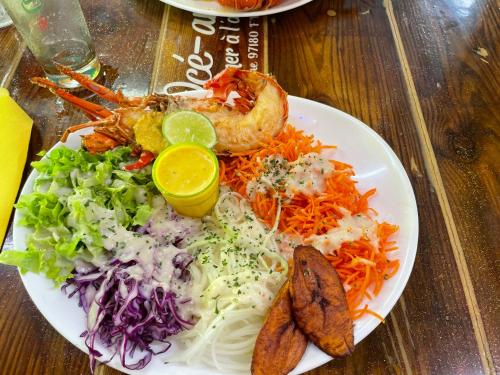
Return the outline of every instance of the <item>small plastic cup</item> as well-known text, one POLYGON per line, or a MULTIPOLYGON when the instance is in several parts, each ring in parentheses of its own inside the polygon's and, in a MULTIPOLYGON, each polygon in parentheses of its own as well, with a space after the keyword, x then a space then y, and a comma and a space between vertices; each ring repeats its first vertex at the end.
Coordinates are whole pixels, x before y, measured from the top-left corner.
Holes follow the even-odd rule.
POLYGON ((153 166, 153 179, 155 184, 168 203, 180 214, 193 217, 202 217, 209 213, 217 201, 219 189, 219 169, 217 157, 209 148, 193 143, 181 143, 167 147, 157 158, 153 166))

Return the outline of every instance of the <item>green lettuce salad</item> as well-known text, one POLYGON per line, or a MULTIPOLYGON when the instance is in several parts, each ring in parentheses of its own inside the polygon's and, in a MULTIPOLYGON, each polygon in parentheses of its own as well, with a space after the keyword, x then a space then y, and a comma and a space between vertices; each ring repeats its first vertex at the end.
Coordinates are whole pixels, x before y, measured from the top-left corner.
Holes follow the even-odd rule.
POLYGON ((121 167, 131 161, 129 147, 121 147, 96 156, 81 149, 75 150, 62 147, 53 151, 41 160, 32 164, 39 174, 35 181, 32 194, 22 195, 15 207, 23 214, 19 224, 33 229, 28 236, 26 250, 12 251, 5 251, 0 254, 0 263, 17 266, 23 274, 28 271, 44 274, 58 285, 70 278, 76 259, 94 264, 108 257, 103 246, 103 239, 96 221, 92 219, 89 208, 90 204, 113 210, 117 223, 127 228, 137 225, 144 225, 150 216, 152 197, 158 193, 152 181, 150 168, 145 168, 138 171, 124 171, 121 167))

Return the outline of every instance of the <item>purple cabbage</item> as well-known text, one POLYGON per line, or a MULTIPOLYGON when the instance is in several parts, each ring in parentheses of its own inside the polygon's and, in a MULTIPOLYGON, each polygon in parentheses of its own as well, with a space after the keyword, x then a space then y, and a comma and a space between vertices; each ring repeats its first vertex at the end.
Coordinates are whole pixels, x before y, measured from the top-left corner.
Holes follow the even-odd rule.
MULTIPOLYGON (((63 287, 64 292, 68 287, 76 288, 69 294, 70 298, 77 294, 79 298, 79 304, 84 310, 88 314, 94 301, 97 305, 97 313, 94 326, 82 333, 81 337, 85 337, 85 343, 89 351, 90 365, 92 373, 96 365, 96 360, 103 355, 95 349, 96 339, 110 349, 113 354, 106 362, 110 361, 115 355, 119 355, 121 363, 126 369, 137 370, 144 368, 150 361, 153 355, 166 352, 172 346, 167 337, 175 335, 185 329, 189 329, 194 324, 182 318, 178 312, 178 305, 186 303, 189 299, 179 299, 175 293, 165 290, 161 287, 152 288, 150 280, 137 280, 129 276, 127 269, 136 264, 135 260, 124 264, 115 259, 104 271, 98 269, 85 274, 80 274, 75 271, 75 275, 63 287), (126 362, 127 353, 131 358, 138 349, 144 355, 136 362, 131 364, 126 362), (155 344, 158 350, 152 349, 151 344, 155 344)), ((178 253, 172 261, 175 269, 174 276, 183 281, 188 281, 190 276, 188 269, 193 259, 188 253, 178 253)))
POLYGON ((191 218, 185 217, 178 214, 170 207, 167 208, 165 213, 162 209, 157 215, 157 217, 152 216, 143 226, 138 226, 134 227, 134 231, 140 234, 147 234, 153 237, 162 245, 173 245, 179 248, 183 248, 186 244, 186 240, 196 229, 195 221, 191 218), (176 223, 175 227, 170 226, 166 228, 160 224, 165 221, 171 223, 176 223), (159 221, 160 225, 156 225, 159 221))
POLYGON ((175 272, 178 279, 182 280, 187 282, 190 278, 189 268, 190 264, 194 261, 193 257, 187 253, 178 253, 173 259, 172 261, 175 268, 175 272))

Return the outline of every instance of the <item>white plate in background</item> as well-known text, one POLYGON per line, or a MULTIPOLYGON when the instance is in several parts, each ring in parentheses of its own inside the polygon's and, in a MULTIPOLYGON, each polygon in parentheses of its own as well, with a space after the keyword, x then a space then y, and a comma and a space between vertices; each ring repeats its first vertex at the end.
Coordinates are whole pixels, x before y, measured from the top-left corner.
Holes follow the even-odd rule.
POLYGON ((256 17, 269 15, 287 11, 296 8, 312 1, 313 0, 284 0, 279 4, 270 8, 251 11, 239 11, 235 9, 222 6, 215 0, 160 0, 163 2, 172 6, 194 13, 212 16, 229 17, 256 17))

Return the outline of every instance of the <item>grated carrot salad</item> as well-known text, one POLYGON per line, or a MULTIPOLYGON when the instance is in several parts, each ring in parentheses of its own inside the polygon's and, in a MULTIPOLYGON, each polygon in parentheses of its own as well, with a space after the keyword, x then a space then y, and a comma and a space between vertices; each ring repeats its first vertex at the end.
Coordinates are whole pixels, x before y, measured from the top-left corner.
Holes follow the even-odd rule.
MULTIPOLYGON (((354 172, 350 165, 331 159, 335 172, 325 179, 325 191, 318 195, 296 194, 290 199, 282 199, 282 208, 278 228, 280 232, 299 236, 305 239, 312 235, 320 235, 337 226, 337 221, 343 217, 339 207, 349 210, 353 215, 359 213, 368 214, 370 210, 368 203, 369 198, 375 194, 376 190, 372 189, 362 194, 356 189, 356 182, 353 178, 354 172)), ((379 243, 378 249, 371 245, 369 241, 364 239, 342 244, 341 248, 331 254, 324 254, 330 263, 335 267, 346 290, 347 299, 352 318, 357 319, 366 314, 370 314, 382 320, 382 317, 365 306, 361 309, 359 306, 365 297, 371 299, 379 293, 385 280, 395 275, 399 267, 399 259, 389 260, 386 254, 397 249, 394 242, 389 237, 398 230, 397 226, 384 222, 378 223, 377 232, 379 243)), ((270 193, 256 193, 253 199, 249 198, 246 191, 247 184, 263 172, 262 160, 267 156, 280 155, 291 163, 303 155, 313 152, 318 153, 334 146, 324 146, 312 136, 306 135, 289 124, 278 136, 270 140, 261 150, 236 154, 220 159, 220 181, 250 200, 253 209, 259 218, 269 226, 273 224, 276 217, 278 204, 276 196, 270 193)), ((284 197, 286 192, 278 192, 284 197)))

